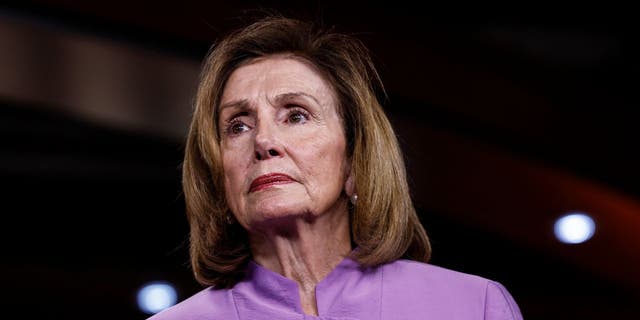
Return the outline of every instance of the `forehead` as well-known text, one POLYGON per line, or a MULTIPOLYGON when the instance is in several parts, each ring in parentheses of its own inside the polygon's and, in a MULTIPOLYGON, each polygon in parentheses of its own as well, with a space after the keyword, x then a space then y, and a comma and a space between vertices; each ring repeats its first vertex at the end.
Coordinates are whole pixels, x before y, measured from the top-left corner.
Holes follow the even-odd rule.
POLYGON ((242 65, 232 72, 224 88, 221 99, 221 103, 238 100, 250 100, 265 95, 269 97, 289 93, 305 93, 325 102, 335 102, 335 94, 331 85, 311 63, 299 58, 288 56, 270 56, 252 60, 242 65))

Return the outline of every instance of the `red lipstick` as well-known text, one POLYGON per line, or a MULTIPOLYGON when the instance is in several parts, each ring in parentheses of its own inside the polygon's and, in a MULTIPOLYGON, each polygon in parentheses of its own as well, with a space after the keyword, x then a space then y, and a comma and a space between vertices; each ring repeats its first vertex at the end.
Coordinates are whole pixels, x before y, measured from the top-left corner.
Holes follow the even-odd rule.
POLYGON ((275 185, 282 184, 290 183, 296 181, 292 179, 292 178, 285 174, 277 173, 271 173, 260 176, 253 181, 250 186, 249 192, 255 192, 275 185))

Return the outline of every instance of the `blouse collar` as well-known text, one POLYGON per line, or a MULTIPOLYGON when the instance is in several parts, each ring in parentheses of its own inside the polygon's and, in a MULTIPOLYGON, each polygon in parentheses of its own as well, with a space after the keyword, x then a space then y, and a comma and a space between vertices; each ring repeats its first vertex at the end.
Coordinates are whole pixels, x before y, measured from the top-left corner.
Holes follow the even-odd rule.
POLYGON ((317 319, 338 320, 377 319, 380 313, 381 274, 374 269, 361 267, 357 262, 349 258, 344 258, 328 275, 316 285, 316 297, 319 317, 305 315, 302 310, 297 283, 252 261, 248 263, 246 277, 232 289, 233 295, 239 315, 241 319, 317 319))

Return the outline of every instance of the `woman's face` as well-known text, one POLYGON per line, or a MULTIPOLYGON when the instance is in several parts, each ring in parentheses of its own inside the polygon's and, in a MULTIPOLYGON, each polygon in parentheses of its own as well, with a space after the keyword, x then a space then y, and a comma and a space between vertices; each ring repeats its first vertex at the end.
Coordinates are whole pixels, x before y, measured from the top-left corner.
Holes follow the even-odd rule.
POLYGON ((301 217, 308 219, 327 214, 346 214, 346 197, 341 197, 347 176, 346 144, 342 122, 338 114, 336 97, 331 87, 315 70, 299 60, 282 56, 277 56, 255 60, 236 69, 231 75, 224 89, 220 105, 219 126, 227 203, 238 221, 248 230, 301 217))

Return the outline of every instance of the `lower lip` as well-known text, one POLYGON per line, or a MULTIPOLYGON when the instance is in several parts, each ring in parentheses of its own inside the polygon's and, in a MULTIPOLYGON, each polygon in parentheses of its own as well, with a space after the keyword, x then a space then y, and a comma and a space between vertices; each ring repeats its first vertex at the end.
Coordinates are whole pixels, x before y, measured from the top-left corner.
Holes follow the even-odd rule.
POLYGON ((262 184, 260 184, 250 189, 250 193, 253 192, 255 192, 279 185, 291 183, 294 182, 291 180, 275 180, 277 181, 273 181, 262 184))

